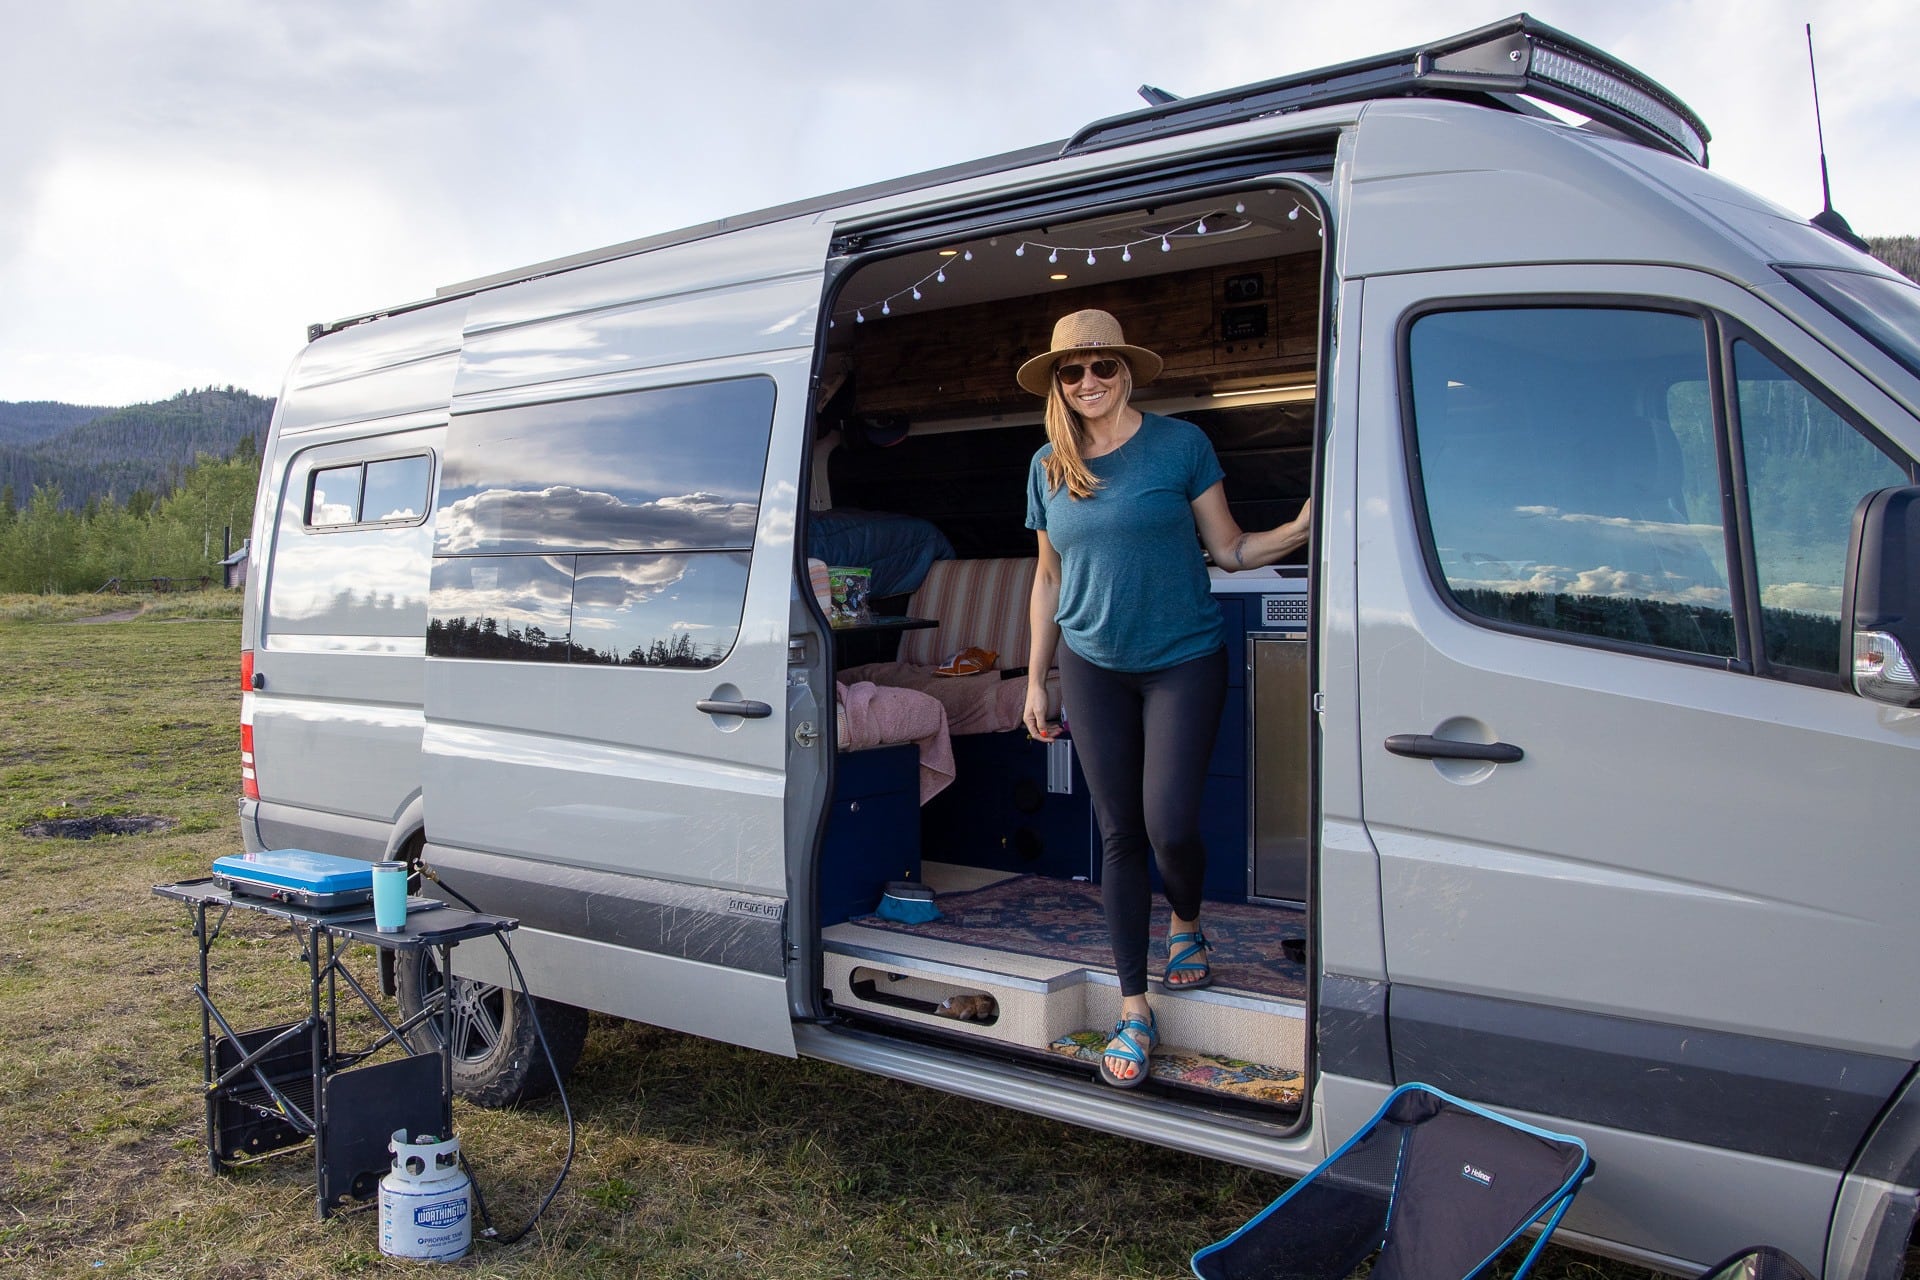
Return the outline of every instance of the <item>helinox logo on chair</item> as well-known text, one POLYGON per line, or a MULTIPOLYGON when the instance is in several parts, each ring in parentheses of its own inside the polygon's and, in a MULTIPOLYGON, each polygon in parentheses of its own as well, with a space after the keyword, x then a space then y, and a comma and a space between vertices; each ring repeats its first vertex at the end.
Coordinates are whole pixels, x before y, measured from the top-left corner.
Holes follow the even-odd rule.
POLYGON ((1484 1187, 1490 1187, 1494 1179, 1492 1174, 1481 1169, 1467 1162, 1461 1167, 1461 1176, 1484 1187))

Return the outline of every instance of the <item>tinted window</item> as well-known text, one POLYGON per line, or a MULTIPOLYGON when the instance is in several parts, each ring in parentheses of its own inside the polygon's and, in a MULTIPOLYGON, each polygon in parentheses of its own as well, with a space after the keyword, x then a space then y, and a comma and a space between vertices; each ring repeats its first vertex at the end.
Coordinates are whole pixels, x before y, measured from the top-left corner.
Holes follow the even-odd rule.
POLYGON ((430 482, 430 461, 425 455, 368 462, 366 466, 360 519, 364 522, 383 522, 421 519, 425 516, 430 482))
POLYGON ((320 470, 313 473, 307 521, 311 526, 324 527, 353 524, 358 520, 361 478, 360 464, 349 466, 320 470))
POLYGON ((1847 548, 1855 506, 1868 492, 1906 483, 1906 468, 1891 460, 1795 378, 1749 343, 1733 343, 1739 415, 1766 656, 1773 663, 1837 675, 1841 672, 1840 625, 1847 548))
POLYGON ((517 556, 437 559, 432 572, 431 611, 427 634, 427 652, 432 656, 566 662, 570 626, 573 556, 517 556))
POLYGON ((1416 444, 1432 546, 1445 586, 1461 608, 1497 622, 1716 657, 1736 655, 1719 471, 1707 396, 1707 340, 1697 317, 1649 310, 1590 308, 1516 308, 1431 314, 1416 320, 1408 338, 1416 444))
POLYGON ((751 547, 774 402, 772 380, 751 378, 479 413, 458 417, 452 427, 436 520, 436 551, 444 555, 553 551, 612 551, 751 547))
POLYGON ((682 555, 602 555, 578 557, 575 572, 571 661, 662 667, 708 667, 716 664, 731 650, 740 626, 750 555, 744 552, 682 555))
POLYGON ((435 524, 436 552, 427 652, 437 656, 699 669, 722 662, 739 634, 774 404, 772 380, 751 378, 462 416, 452 425, 435 524))
POLYGON ((1809 268, 1781 268, 1788 278, 1915 374, 1920 376, 1920 288, 1909 282, 1855 272, 1809 268))

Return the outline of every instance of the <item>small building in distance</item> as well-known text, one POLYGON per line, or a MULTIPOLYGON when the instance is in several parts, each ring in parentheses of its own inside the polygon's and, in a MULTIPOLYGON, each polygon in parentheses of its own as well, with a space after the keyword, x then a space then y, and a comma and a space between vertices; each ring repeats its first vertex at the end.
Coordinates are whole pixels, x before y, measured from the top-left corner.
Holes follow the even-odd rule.
POLYGON ((251 539, 242 541, 240 548, 220 562, 223 576, 223 585, 230 589, 240 589, 246 584, 251 539))

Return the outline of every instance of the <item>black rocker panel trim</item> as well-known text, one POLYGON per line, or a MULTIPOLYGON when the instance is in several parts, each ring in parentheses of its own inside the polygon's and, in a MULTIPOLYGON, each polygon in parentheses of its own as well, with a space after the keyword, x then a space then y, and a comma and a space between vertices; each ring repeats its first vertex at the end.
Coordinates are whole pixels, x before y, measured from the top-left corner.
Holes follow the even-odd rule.
POLYGON ((428 844, 423 860, 448 887, 483 911, 514 916, 525 926, 563 935, 770 976, 785 975, 785 899, 428 844))
POLYGON ((1486 1104, 1825 1168, 1845 1169, 1865 1134, 1907 1075, 1912 1064, 1884 1057, 1762 1038, 1395 984, 1389 997, 1395 1080, 1419 1080, 1486 1104))

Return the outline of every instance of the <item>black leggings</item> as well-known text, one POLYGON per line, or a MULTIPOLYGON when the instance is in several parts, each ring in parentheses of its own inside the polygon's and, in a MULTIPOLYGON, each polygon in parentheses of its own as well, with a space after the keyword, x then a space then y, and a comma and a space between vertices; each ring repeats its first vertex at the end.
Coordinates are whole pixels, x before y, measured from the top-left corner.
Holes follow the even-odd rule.
POLYGON ((1177 916, 1190 920, 1199 916, 1206 852, 1197 827, 1204 781, 1226 695, 1227 661, 1225 649, 1158 671, 1135 673, 1104 670, 1076 654, 1063 642, 1059 649, 1062 701, 1103 837, 1102 899, 1123 997, 1146 993, 1151 901, 1149 852, 1158 865, 1168 902, 1177 916))

